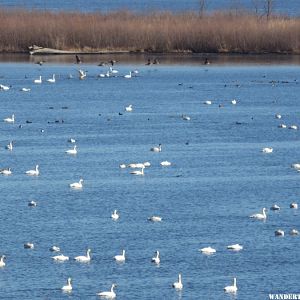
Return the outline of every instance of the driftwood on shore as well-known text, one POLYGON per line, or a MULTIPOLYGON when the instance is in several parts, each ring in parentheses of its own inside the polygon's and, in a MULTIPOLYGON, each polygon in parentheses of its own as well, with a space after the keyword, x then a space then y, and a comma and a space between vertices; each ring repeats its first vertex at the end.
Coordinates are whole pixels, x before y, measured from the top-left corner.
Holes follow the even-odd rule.
POLYGON ((64 55, 69 54, 74 54, 72 55, 79 54, 97 54, 116 53, 126 53, 129 51, 72 51, 55 49, 51 48, 42 47, 35 45, 33 45, 28 47, 29 50, 29 54, 32 55, 38 54, 39 55, 51 55, 51 54, 55 55, 62 54, 64 55))

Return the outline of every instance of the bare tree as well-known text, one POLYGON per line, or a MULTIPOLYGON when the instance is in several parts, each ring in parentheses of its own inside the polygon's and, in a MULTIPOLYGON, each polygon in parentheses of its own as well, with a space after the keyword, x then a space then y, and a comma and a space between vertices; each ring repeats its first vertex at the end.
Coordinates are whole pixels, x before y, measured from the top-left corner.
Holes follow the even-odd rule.
POLYGON ((251 1, 255 11, 255 15, 259 16, 258 15, 259 13, 261 0, 253 0, 251 1))
POLYGON ((206 8, 207 2, 206 4, 206 0, 199 0, 199 15, 201 19, 203 16, 204 16, 206 8))
POLYGON ((267 17, 267 19, 268 21, 271 16, 273 11, 274 5, 274 1, 272 0, 266 0, 265 3, 265 13, 267 17))

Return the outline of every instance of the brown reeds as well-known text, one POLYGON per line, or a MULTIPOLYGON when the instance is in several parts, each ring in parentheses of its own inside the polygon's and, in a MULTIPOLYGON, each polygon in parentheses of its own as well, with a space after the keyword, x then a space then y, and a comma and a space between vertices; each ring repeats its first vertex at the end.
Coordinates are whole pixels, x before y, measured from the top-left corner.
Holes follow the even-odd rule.
POLYGON ((292 17, 273 16, 269 19, 243 12, 238 14, 227 12, 216 12, 209 15, 201 15, 190 12, 177 14, 165 12, 155 12, 148 14, 136 14, 124 11, 105 14, 97 13, 86 13, 34 11, 0 9, 0 51, 17 52, 28 51, 28 46, 35 44, 44 47, 66 50, 83 51, 120 51, 179 52, 211 53, 300 53, 300 18, 292 17))

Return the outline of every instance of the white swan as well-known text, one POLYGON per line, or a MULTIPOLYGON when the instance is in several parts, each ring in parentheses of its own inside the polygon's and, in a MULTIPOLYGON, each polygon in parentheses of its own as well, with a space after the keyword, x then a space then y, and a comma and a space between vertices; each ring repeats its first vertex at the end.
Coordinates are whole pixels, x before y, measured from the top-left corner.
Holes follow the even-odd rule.
POLYGON ((12 151, 13 149, 13 143, 11 140, 8 145, 7 144, 5 148, 8 150, 12 151))
POLYGON ((148 218, 148 221, 155 222, 161 222, 162 221, 162 217, 158 216, 152 216, 148 218))
POLYGON ((297 130, 298 128, 298 126, 296 125, 291 125, 290 127, 289 125, 289 129, 297 130))
POLYGON ((291 165, 291 167, 297 170, 300 170, 300 163, 295 163, 291 165))
POLYGON ((118 255, 114 256, 114 259, 118 262, 125 262, 125 250, 123 250, 122 253, 122 255, 118 255))
POLYGON ((37 206, 37 202, 32 200, 32 202, 31 200, 28 204, 28 206, 32 207, 36 207, 37 206))
POLYGON ((28 92, 32 90, 29 88, 21 88, 20 92, 21 91, 24 92, 28 92))
POLYGON ((145 168, 143 164, 143 168, 142 166, 141 170, 137 170, 130 172, 130 174, 135 175, 139 175, 143 176, 144 174, 144 168, 145 168))
POLYGON ((53 252, 59 252, 60 250, 60 248, 59 247, 54 245, 55 246, 51 246, 51 248, 49 250, 53 252))
POLYGON ((204 103, 204 104, 209 105, 213 104, 212 103, 212 101, 208 100, 207 99, 204 103))
POLYGON ((68 292, 72 291, 72 287, 71 282, 72 281, 71 278, 68 278, 67 283, 68 284, 64 286, 60 289, 67 292, 68 292))
POLYGON ((78 181, 80 182, 71 183, 69 186, 74 189, 82 189, 83 185, 82 182, 83 184, 83 179, 82 178, 78 181))
POLYGON ((298 209, 298 204, 294 202, 290 204, 290 208, 294 209, 298 209))
POLYGON ((178 281, 173 283, 172 287, 178 290, 179 290, 183 289, 182 278, 181 279, 181 275, 179 272, 178 277, 178 281))
POLYGON ((114 69, 111 67, 109 67, 109 72, 113 74, 115 74, 119 73, 118 70, 114 69))
POLYGON ((243 246, 242 246, 238 244, 235 244, 227 246, 227 249, 235 251, 239 251, 243 249, 243 246))
POLYGON ((36 84, 41 84, 42 82, 42 78, 43 77, 39 76, 39 79, 35 79, 34 82, 36 84))
POLYGON ((128 79, 132 78, 132 73, 130 70, 129 74, 127 74, 123 77, 128 79))
POLYGON ((118 215, 117 210, 114 210, 114 211, 111 216, 112 219, 114 220, 118 220, 119 218, 119 213, 118 215))
POLYGON ((280 210, 280 206, 276 205, 278 204, 273 204, 275 205, 272 205, 270 209, 274 211, 279 210, 280 210))
POLYGON ((76 261, 85 263, 86 262, 90 262, 91 258, 90 255, 91 249, 88 249, 86 255, 87 256, 78 256, 74 258, 76 261))
POLYGON ((127 167, 132 168, 143 168, 146 166, 142 163, 132 163, 127 165, 129 166, 127 167))
POLYGON ((279 124, 278 127, 281 128, 287 128, 287 125, 283 124, 279 124))
POLYGON ((14 123, 15 119, 15 115, 13 113, 11 117, 8 117, 2 120, 5 122, 8 123, 14 123))
POLYGON ((126 168, 126 164, 121 164, 120 163, 119 168, 123 169, 126 168))
POLYGON ((212 254, 216 253, 216 249, 213 248, 209 246, 210 247, 205 247, 199 250, 203 253, 206 254, 212 254))
POLYGON ((0 84, 0 90, 7 91, 10 89, 10 88, 11 87, 7 86, 0 84))
POLYGON ((297 229, 293 229, 290 231, 290 235, 299 235, 299 231, 297 229))
POLYGON ((69 257, 62 254, 54 256, 51 258, 56 261, 62 261, 60 262, 64 261, 68 261, 69 259, 69 257))
POLYGON ((112 290, 108 291, 97 293, 98 296, 107 298, 112 299, 116 297, 116 293, 114 291, 115 286, 116 288, 116 284, 112 284, 111 289, 112 290))
POLYGON ((188 121, 192 120, 191 119, 190 117, 186 115, 182 115, 182 119, 188 121))
POLYGON ((170 166, 171 164, 171 162, 167 161, 163 161, 159 164, 162 166, 170 166))
POLYGON ((236 278, 233 278, 233 285, 224 287, 224 291, 227 293, 236 293, 237 291, 237 283, 236 278))
POLYGON ((81 79, 81 80, 85 78, 87 76, 86 71, 84 71, 80 69, 79 71, 78 69, 79 75, 79 79, 81 79))
POLYGON ((34 249, 34 244, 32 243, 28 243, 30 242, 26 243, 25 242, 24 247, 26 249, 34 249))
POLYGON ((276 114, 275 117, 277 119, 281 119, 283 117, 279 114, 276 114))
POLYGON ((155 152, 161 152, 162 150, 162 146, 163 145, 159 144, 158 147, 154 147, 150 149, 150 151, 155 152))
POLYGON ((237 102, 234 98, 231 102, 232 105, 236 105, 237 103, 237 102))
POLYGON ((52 77, 52 78, 47 79, 47 82, 51 83, 55 83, 56 82, 55 75, 54 73, 52 77))
POLYGON ((39 174, 39 165, 36 165, 35 168, 35 170, 32 170, 26 171, 26 175, 33 176, 38 176, 39 174))
POLYGON ((265 153, 272 153, 273 152, 273 148, 269 147, 266 147, 262 149, 262 152, 265 153))
POLYGON ((68 138, 68 142, 73 143, 77 142, 76 141, 74 138, 70 138, 69 140, 68 138))
POLYGON ((0 259, 0 267, 4 267, 6 264, 4 261, 5 257, 6 259, 5 255, 2 255, 0 259))
POLYGON ((275 231, 275 236, 284 236, 285 234, 283 230, 280 229, 275 231))
POLYGON ((151 261, 156 264, 160 264, 160 255, 159 251, 156 251, 156 256, 154 257, 152 257, 151 261))
POLYGON ((262 213, 258 213, 256 214, 250 215, 250 218, 253 218, 261 220, 266 220, 267 217, 266 212, 266 208, 263 208, 262 211, 262 213))
POLYGON ((131 103, 129 106, 125 107, 126 112, 132 112, 133 110, 131 103))
POLYGON ((75 155, 73 154, 77 154, 77 147, 75 144, 73 149, 66 150, 65 153, 75 155))
POLYGON ((11 168, 6 168, 8 169, 4 169, 0 170, 0 174, 7 175, 11 175, 12 173, 11 168))

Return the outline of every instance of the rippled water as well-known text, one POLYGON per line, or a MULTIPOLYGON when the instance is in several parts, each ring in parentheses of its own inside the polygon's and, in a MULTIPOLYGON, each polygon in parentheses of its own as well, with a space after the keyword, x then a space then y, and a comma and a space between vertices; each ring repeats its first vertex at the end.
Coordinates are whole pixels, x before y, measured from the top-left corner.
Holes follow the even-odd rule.
POLYGON ((0 254, 6 254, 6 266, 0 270, 0 299, 97 299, 96 293, 110 288, 111 283, 116 282, 118 299, 268 299, 268 293, 285 292, 299 292, 299 237, 292 237, 287 233, 293 228, 300 228, 299 213, 288 206, 299 198, 299 174, 289 166, 299 160, 299 131, 277 128, 279 122, 300 125, 299 86, 299 67, 294 65, 223 65, 163 64, 148 67, 141 63, 124 64, 121 60, 116 66, 120 76, 138 68, 137 77, 127 80, 122 77, 98 79, 97 75, 107 69, 91 63, 79 66, 89 72, 85 81, 77 78, 77 66, 71 63, 47 63, 42 66, 30 63, 0 63, 1 76, 0 83, 13 86, 8 92, 1 92, 0 120, 15 112, 16 124, 0 122, 1 138, 1 167, 12 167, 13 175, 0 178, 2 200, 0 225, 1 231, 0 254), (151 167, 146 169, 143 177, 130 175, 130 169, 119 169, 119 163, 151 161, 151 167), (253 221, 247 216, 275 203, 283 207, 279 213, 269 212, 267 222, 253 221), (56 263, 52 261, 49 249, 54 244, 60 246, 63 253, 71 258, 70 262, 56 263), (71 259, 78 255, 83 255, 88 247, 92 249, 92 261, 88 264, 76 263, 71 259), (230 284, 236 275, 239 289, 236 296, 224 295, 223 287, 230 284), (57 78, 56 84, 33 85, 33 80, 40 75, 45 79, 51 77, 54 72, 57 78), (72 157, 63 152, 72 146, 66 142, 70 137, 77 138, 78 154, 72 157), (185 288, 179 293, 170 288, 181 271, 185 288), (73 292, 67 296, 60 291, 69 276, 73 278, 73 292), (41 175, 36 178, 28 177, 23 173, 39 163, 41 175), (84 181, 83 191, 72 191, 68 185, 82 177, 84 181), (123 264, 116 264, 112 258, 126 248, 127 261, 123 264), (217 249, 217 254, 208 257, 200 253, 199 248, 211 246, 217 249), (226 245, 241 243, 245 249, 235 254, 227 250, 226 245), (161 264, 157 267, 150 262, 156 250, 161 252, 161 264), (160 215, 164 220, 160 223, 148 223, 147 218, 152 215, 160 215), (120 210, 120 219, 115 223, 109 218, 114 209, 120 210), (162 153, 153 153, 148 149, 160 143, 164 146, 162 153), (286 237, 275 238, 274 231, 280 228, 286 231, 286 237), (11 153, 3 148, 11 140, 15 141, 14 149, 11 153), (35 250, 25 250, 22 245, 27 242, 34 242, 35 250), (261 154, 262 147, 274 147, 273 154, 261 154), (173 163, 170 167, 162 167, 158 164, 165 159, 173 163), (27 206, 29 200, 36 200, 39 205, 33 209, 27 206), (123 111, 128 104, 132 104, 134 109, 130 114, 123 111), (191 116, 191 121, 181 120, 182 113, 191 116), (29 93, 19 92, 22 87, 32 88, 29 93), (280 121, 274 118, 275 113, 281 113, 283 117, 280 121), (211 106, 202 103, 209 99, 214 102, 211 106), (232 106, 230 101, 237 98, 237 106, 232 106))
MULTIPOLYGON (((2 6, 13 8, 17 8, 22 7, 32 9, 46 9, 58 11, 62 10, 95 11, 105 11, 103 12, 125 9, 141 12, 153 10, 166 10, 178 12, 179 11, 190 10, 197 11, 200 9, 199 0, 188 0, 184 1, 180 0, 166 0, 162 1, 156 0, 129 0, 77 0, 63 0, 65 1, 55 0, 48 1, 40 0, 32 0, 28 1, 22 0, 2 0, 0 4, 2 6)), ((262 14, 265 10, 265 0, 205 0, 206 11, 220 10, 225 9, 239 9, 244 8, 255 11, 257 9, 262 14)), ((273 0, 272 9, 274 12, 292 15, 299 15, 300 11, 300 4, 298 0, 273 0)))

